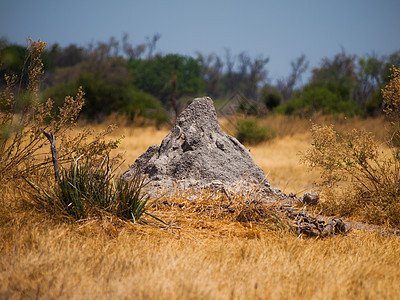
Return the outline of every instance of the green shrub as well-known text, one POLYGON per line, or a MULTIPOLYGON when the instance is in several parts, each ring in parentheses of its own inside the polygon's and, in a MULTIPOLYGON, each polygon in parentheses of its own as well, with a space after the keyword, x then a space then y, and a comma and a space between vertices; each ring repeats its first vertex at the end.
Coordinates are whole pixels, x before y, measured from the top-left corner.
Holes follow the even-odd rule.
POLYGON ((289 114, 307 115, 319 111, 323 112, 325 114, 336 114, 343 113, 347 116, 352 116, 360 114, 361 112, 360 106, 355 102, 345 97, 347 94, 338 87, 331 84, 318 83, 314 83, 305 87, 303 91, 299 96, 276 108, 275 112, 289 114))
MULTIPOLYGON (((129 98, 127 102, 118 109, 119 113, 127 114, 131 121, 137 115, 139 115, 147 118, 151 117, 151 112, 162 109, 161 103, 158 99, 151 95, 142 91, 133 88, 129 88, 129 98)), ((159 114, 161 113, 159 110, 159 114)))
POLYGON ((169 119, 166 111, 164 110, 158 110, 154 112, 153 117, 153 118, 156 122, 156 124, 155 124, 157 128, 161 128, 159 127, 163 125, 163 124, 167 124, 169 121, 169 119))
POLYGON ((270 111, 281 104, 281 98, 278 94, 272 93, 270 93, 264 97, 263 101, 265 105, 270 111))
POLYGON ((261 89, 260 94, 260 100, 265 106, 269 111, 271 111, 280 105, 282 101, 282 98, 280 92, 275 88, 271 86, 267 85, 266 85, 261 89))
POLYGON ((276 137, 276 132, 272 128, 266 127, 262 127, 258 126, 256 119, 247 119, 238 121, 238 128, 236 136, 238 140, 242 143, 246 143, 255 145, 264 141, 270 140, 276 137))
POLYGON ((3 81, 6 77, 4 76, 15 75, 19 77, 19 83, 23 89, 27 87, 28 81, 28 68, 26 68, 30 63, 30 56, 28 55, 25 47, 17 45, 10 45, 0 49, 0 85, 3 85, 3 81))
POLYGON ((86 94, 86 104, 82 111, 87 117, 101 119, 109 114, 113 112, 118 112, 127 115, 132 121, 137 114, 144 117, 149 117, 149 111, 162 108, 161 102, 153 96, 137 89, 124 79, 118 80, 114 79, 113 83, 106 79, 102 78, 99 74, 93 74, 87 73, 81 75, 78 82, 83 88, 86 94))
POLYGON ((41 102, 45 102, 49 98, 53 100, 54 102, 55 108, 56 113, 59 106, 60 108, 64 103, 65 97, 69 95, 73 95, 78 90, 79 86, 77 82, 68 82, 70 83, 61 84, 48 88, 42 92, 40 96, 41 100, 41 102))
POLYGON ((238 111, 247 115, 256 116, 260 113, 260 108, 258 104, 258 103, 251 101, 245 100, 243 100, 239 102, 238 111))
POLYGON ((380 90, 377 90, 372 94, 366 102, 365 105, 365 110, 368 116, 374 116, 381 115, 382 113, 382 107, 383 99, 380 90))

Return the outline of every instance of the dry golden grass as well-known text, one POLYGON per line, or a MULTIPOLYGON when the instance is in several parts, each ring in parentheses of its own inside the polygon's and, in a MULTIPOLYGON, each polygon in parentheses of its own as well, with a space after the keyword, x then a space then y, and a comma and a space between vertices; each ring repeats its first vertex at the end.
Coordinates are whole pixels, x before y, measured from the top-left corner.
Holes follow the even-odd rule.
POLYGON ((206 219, 181 224, 182 229, 167 228, 163 229, 154 226, 144 225, 129 226, 107 221, 86 222, 87 226, 58 224, 48 221, 38 224, 39 218, 25 215, 16 216, 14 212, 11 220, 2 221, 0 268, 0 299, 14 298, 105 299, 114 298, 167 299, 300 299, 304 298, 325 299, 343 298, 347 299, 376 298, 396 299, 399 294, 400 264, 399 260, 400 242, 398 237, 388 236, 384 237, 371 232, 354 232, 347 236, 338 236, 324 240, 300 239, 284 232, 270 232, 259 226, 206 219))
MULTIPOLYGON (((347 236, 336 236, 322 240, 298 238, 286 230, 273 230, 262 224, 237 221, 174 207, 151 207, 152 213, 162 218, 168 227, 147 217, 147 223, 134 225, 110 218, 67 224, 48 219, 22 208, 18 194, 10 187, 2 193, 0 209, 0 299, 16 298, 105 299, 113 298, 166 299, 327 299, 342 298, 346 299, 375 298, 397 299, 400 294, 400 238, 395 236, 384 236, 376 232, 352 230, 347 236)), ((304 129, 293 133, 282 129, 281 138, 250 148, 255 161, 266 173, 273 186, 299 193, 310 189, 318 175, 306 172, 305 166, 299 165, 297 153, 306 150, 312 139, 305 124, 304 129)), ((114 137, 125 136, 118 151, 125 152, 126 163, 122 166, 122 171, 152 144, 159 144, 168 131, 151 128, 122 127, 113 133, 114 137)), ((276 119, 272 124, 286 124, 283 118, 280 123, 276 119)), ((287 128, 296 128, 296 125, 286 123, 287 128)), ((377 125, 380 120, 369 120, 377 125)))

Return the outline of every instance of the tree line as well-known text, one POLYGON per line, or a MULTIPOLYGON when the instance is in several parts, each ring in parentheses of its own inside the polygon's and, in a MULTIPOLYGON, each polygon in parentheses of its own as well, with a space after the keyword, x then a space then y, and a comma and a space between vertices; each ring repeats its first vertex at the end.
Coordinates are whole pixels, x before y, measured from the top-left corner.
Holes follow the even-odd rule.
MULTIPOLYGON (((400 66, 400 50, 385 56, 379 56, 373 53, 362 57, 346 53, 344 49, 332 57, 325 57, 316 68, 311 70, 312 75, 301 87, 302 78, 309 69, 309 63, 306 56, 302 55, 290 62, 291 70, 289 75, 272 84, 268 77, 268 66, 269 58, 264 56, 251 57, 244 52, 234 55, 227 49, 223 55, 197 53, 193 56, 185 56, 177 54, 163 54, 157 50, 157 43, 161 37, 159 33, 147 38, 143 43, 136 45, 130 44, 128 35, 124 34, 121 40, 111 37, 108 41, 82 46, 74 44, 64 47, 54 44, 48 47, 44 53, 43 58, 45 73, 41 90, 42 99, 52 98, 57 104, 62 105, 65 95, 74 95, 81 85, 85 92, 86 103, 83 112, 88 118, 101 120, 112 112, 125 113, 131 120, 137 116, 152 117, 160 121, 166 120, 169 111, 178 115, 184 102, 193 97, 207 95, 215 99, 231 99, 237 94, 242 102, 237 108, 250 114, 271 113, 297 114, 305 116, 318 111, 328 114, 335 113, 344 113, 348 115, 375 115, 381 113, 382 101, 380 90, 386 85, 391 65, 400 66)), ((4 39, 0 39, 0 67, 1 85, 5 85, 4 74, 14 74, 27 78, 23 73, 26 69, 25 47, 21 45, 11 44, 4 39)), ((21 107, 25 104, 21 101, 21 107)))

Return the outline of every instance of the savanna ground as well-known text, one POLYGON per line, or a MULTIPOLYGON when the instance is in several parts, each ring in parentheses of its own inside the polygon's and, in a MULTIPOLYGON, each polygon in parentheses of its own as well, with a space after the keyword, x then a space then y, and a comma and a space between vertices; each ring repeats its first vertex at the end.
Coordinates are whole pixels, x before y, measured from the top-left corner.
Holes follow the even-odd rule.
MULTIPOLYGON (((381 234, 381 232, 352 230, 346 235, 337 235, 324 239, 300 238, 285 228, 274 229, 259 223, 243 222, 208 215, 175 207, 149 206, 151 213, 160 218, 168 225, 163 224, 147 216, 142 223, 135 224, 108 216, 76 222, 61 222, 22 208, 19 204, 21 195, 14 186, 2 191, 0 214, 0 299, 40 298, 75 299, 81 298, 104 299, 114 298, 177 299, 332 299, 336 298, 353 299, 400 299, 400 240, 398 236, 381 234)), ((248 146, 255 162, 263 169, 272 186, 280 188, 286 193, 292 192, 300 196, 306 191, 314 189, 314 183, 319 177, 318 173, 308 172, 306 166, 299 163, 300 153, 308 149, 312 141, 309 120, 273 116, 261 121, 275 128, 278 135, 277 139, 254 146, 248 146)), ((113 132, 114 138, 125 137, 117 151, 125 154, 125 162, 120 168, 124 171, 150 144, 159 144, 164 136, 168 133, 168 129, 157 130, 153 127, 122 126, 113 132)), ((349 120, 339 117, 318 117, 318 123, 334 124, 339 129, 359 127, 372 131, 378 139, 382 137, 384 130, 384 119, 349 120)), ((227 120, 221 120, 222 128, 229 134, 233 134, 233 129, 227 120)), ((99 130, 101 126, 83 125, 99 130)), ((149 205, 154 200, 162 203, 163 199, 151 199, 149 205)))

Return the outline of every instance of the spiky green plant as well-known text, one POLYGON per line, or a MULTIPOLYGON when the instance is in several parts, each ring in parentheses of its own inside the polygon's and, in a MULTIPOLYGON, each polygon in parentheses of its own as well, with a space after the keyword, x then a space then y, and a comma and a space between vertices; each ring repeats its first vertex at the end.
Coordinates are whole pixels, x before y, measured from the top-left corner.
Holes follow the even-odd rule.
POLYGON ((131 181, 118 180, 116 187, 115 200, 114 198, 115 207, 115 211, 116 215, 122 218, 131 219, 135 222, 140 218, 145 211, 145 206, 148 200, 148 197, 145 197, 141 190, 145 184, 144 178, 142 178, 138 170, 131 181))
POLYGON ((124 219, 130 219, 134 222, 140 219, 146 209, 145 207, 148 199, 143 192, 143 188, 145 185, 145 179, 138 171, 129 182, 122 180, 116 175, 113 161, 112 163, 107 155, 101 162, 83 157, 74 160, 69 167, 63 169, 58 180, 54 184, 46 183, 37 184, 27 180, 31 188, 29 192, 32 202, 39 210, 52 213, 54 215, 62 215, 71 217, 74 219, 81 219, 101 213, 103 211, 124 219))

